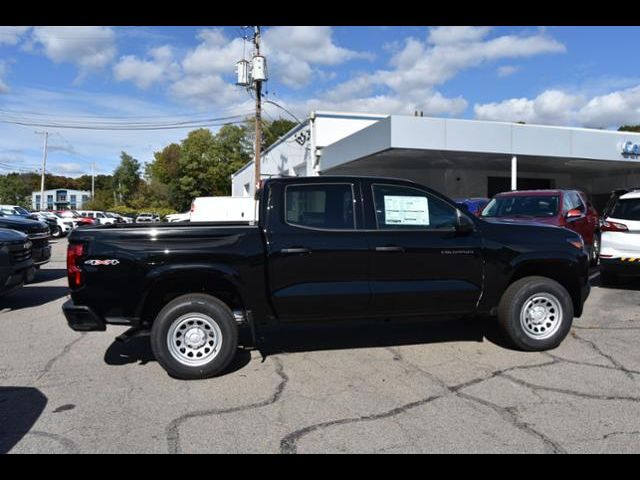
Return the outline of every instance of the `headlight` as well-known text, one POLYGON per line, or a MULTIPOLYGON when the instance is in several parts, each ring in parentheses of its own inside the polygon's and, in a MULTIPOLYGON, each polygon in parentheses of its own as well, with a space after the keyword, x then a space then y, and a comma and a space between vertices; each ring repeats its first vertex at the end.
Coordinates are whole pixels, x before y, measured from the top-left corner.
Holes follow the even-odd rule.
POLYGON ((582 250, 584 249, 584 243, 581 237, 576 239, 567 239, 567 242, 573 246, 577 249, 582 250))
POLYGON ((2 243, 0 243, 0 253, 7 254, 9 253, 9 249, 8 244, 2 243))

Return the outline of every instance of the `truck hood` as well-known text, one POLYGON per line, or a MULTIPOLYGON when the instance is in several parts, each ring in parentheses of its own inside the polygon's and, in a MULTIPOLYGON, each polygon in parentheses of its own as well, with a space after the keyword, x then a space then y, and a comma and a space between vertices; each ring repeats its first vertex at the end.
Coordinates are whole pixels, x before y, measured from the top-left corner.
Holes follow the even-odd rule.
POLYGON ((8 217, 0 217, 0 228, 6 228, 20 231, 28 234, 35 233, 40 233, 43 231, 48 231, 48 227, 46 224, 39 221, 31 220, 15 217, 8 217))
POLYGON ((18 231, 2 228, 0 228, 0 243, 9 242, 16 242, 28 240, 27 239, 26 235, 18 231))

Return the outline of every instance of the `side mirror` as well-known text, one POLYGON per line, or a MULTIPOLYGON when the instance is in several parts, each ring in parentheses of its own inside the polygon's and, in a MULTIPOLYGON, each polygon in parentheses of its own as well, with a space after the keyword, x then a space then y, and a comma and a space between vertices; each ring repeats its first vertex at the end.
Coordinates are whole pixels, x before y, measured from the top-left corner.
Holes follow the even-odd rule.
POLYGON ((458 215, 456 228, 456 232, 460 234, 467 234, 473 232, 475 228, 473 221, 469 219, 470 218, 458 211, 458 215))
POLYGON ((569 210, 566 214, 566 218, 567 220, 574 219, 578 218, 582 216, 582 211, 579 209, 571 209, 573 210, 569 210))

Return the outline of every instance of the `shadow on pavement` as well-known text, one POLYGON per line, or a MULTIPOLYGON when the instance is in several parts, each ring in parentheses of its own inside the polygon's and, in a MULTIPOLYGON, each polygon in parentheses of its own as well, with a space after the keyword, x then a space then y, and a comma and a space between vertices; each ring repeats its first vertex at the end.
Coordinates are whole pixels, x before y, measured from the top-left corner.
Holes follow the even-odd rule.
MULTIPOLYGON (((156 361, 150 346, 150 341, 148 336, 141 336, 132 338, 126 342, 123 342, 115 340, 109 347, 105 353, 104 360, 106 364, 114 366, 121 366, 130 364, 134 364, 144 365, 152 361, 156 361)), ((239 348, 232 362, 221 375, 229 374, 244 368, 251 360, 251 354, 249 350, 239 348)))
POLYGON ((430 320, 360 321, 352 321, 342 324, 335 323, 280 326, 261 331, 266 336, 259 346, 259 350, 263 357, 278 353, 380 347, 457 342, 483 342, 485 339, 501 347, 509 349, 514 348, 504 336, 494 318, 475 317, 462 319, 430 320))
POLYGON ((65 269, 39 269, 36 273, 34 280, 27 285, 31 285, 57 280, 66 277, 67 273, 65 269))
POLYGON ((0 297, 0 310, 7 308, 13 311, 25 308, 37 307, 61 298, 66 296, 69 292, 68 286, 35 286, 31 287, 27 286, 21 288, 15 292, 5 297, 0 297))
POLYGON ((36 388, 24 387, 0 387, 0 454, 8 453, 31 429, 42 413, 47 403, 47 397, 36 388))

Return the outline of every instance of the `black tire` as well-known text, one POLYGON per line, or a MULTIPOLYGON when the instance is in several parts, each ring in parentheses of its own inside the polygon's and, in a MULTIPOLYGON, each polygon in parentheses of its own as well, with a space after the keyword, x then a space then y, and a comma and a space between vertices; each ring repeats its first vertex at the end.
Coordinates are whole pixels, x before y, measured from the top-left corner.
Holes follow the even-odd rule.
MULTIPOLYGON (((557 347, 570 331, 574 315, 573 302, 567 290, 559 283, 549 278, 538 276, 530 276, 518 280, 509 286, 502 296, 498 309, 498 319, 502 327, 509 338, 518 348, 528 351, 543 351, 557 347), (556 299, 561 310, 561 320, 551 335, 547 337, 533 338, 529 335, 538 335, 542 336, 549 333, 542 331, 536 334, 530 329, 528 334, 521 321, 521 313, 530 299, 537 294, 549 294, 556 299)), ((535 328, 547 328, 543 325, 535 328)), ((556 308, 550 310, 552 313, 556 308)))
POLYGON ((235 356, 238 343, 238 328, 232 312, 224 303, 212 296, 204 294, 187 294, 174 299, 165 306, 157 316, 152 326, 150 340, 152 350, 158 362, 171 376, 181 379, 201 379, 215 376, 223 372, 235 356), (217 326, 221 334, 221 343, 218 352, 205 364, 196 366, 188 365, 181 361, 179 357, 180 353, 172 353, 168 343, 168 338, 172 325, 181 321, 186 314, 200 314, 209 317, 217 326))
POLYGON ((62 235, 62 231, 60 227, 58 226, 56 226, 53 231, 52 233, 52 237, 55 238, 60 238, 62 235))

